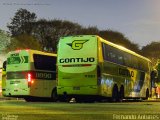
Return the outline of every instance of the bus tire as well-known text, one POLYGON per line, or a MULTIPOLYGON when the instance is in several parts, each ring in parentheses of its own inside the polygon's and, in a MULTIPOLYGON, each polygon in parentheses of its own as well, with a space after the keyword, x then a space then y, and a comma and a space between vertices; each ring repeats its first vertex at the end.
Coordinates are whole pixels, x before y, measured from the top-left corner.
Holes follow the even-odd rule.
POLYGON ((25 98, 24 98, 26 102, 35 102, 39 100, 38 98, 31 97, 27 97, 25 98))
POLYGON ((27 98, 29 97, 25 98, 24 98, 26 102, 31 102, 31 98, 27 98))
POLYGON ((119 100, 122 101, 124 97, 124 87, 125 86, 121 85, 119 93, 119 100))
POLYGON ((146 99, 150 98, 149 97, 149 90, 147 87, 146 94, 145 100, 146 99))
POLYGON ((119 101, 118 86, 116 85, 114 85, 112 92, 112 102, 116 102, 119 101))
POLYGON ((58 98, 57 93, 57 88, 55 87, 52 91, 51 97, 52 101, 55 101, 53 102, 57 101, 58 98))

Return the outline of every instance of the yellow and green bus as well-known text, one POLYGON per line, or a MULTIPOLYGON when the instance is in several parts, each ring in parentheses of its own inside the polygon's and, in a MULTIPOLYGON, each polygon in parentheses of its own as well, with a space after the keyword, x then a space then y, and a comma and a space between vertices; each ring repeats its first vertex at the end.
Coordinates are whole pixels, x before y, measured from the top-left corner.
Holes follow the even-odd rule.
POLYGON ((112 98, 113 102, 121 99, 134 98, 148 98, 150 94, 151 90, 151 85, 150 74, 152 70, 151 64, 150 60, 128 49, 105 40, 98 36, 94 35, 78 35, 80 36, 75 36, 61 37, 58 46, 58 52, 57 61, 58 69, 57 94, 59 95, 60 99, 64 100, 69 99, 73 97, 78 101, 89 100, 87 101, 94 100, 99 100, 108 98, 112 98))
POLYGON ((5 96, 12 97, 19 97, 23 98, 27 101, 31 101, 36 99, 35 98, 54 98, 56 94, 56 63, 57 55, 52 53, 48 53, 35 50, 31 50, 30 49, 26 50, 18 50, 9 52, 7 56, 6 73, 7 78, 6 79, 6 86, 3 90, 5 94, 5 96))
POLYGON ((2 96, 2 68, 0 68, 0 96, 2 96))
POLYGON ((2 84, 1 88, 2 86, 2 95, 5 96, 5 92, 6 84, 6 61, 4 61, 2 67, 2 71, 1 75, 2 81, 1 86, 2 84))

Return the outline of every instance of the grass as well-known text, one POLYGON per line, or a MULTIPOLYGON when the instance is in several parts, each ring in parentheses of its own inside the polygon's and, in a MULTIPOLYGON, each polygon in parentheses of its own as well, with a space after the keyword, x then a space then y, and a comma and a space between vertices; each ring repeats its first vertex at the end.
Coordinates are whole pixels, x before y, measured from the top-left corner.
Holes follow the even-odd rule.
MULTIPOLYGON (((15 120, 111 120, 122 119, 123 115, 128 115, 132 117, 131 115, 135 115, 136 117, 139 115, 145 115, 145 116, 149 115, 156 116, 160 118, 160 103, 158 102, 134 102, 114 103, 61 103, 41 102, 26 102, 22 100, 10 100, 6 101, 2 100, 1 102, 0 100, 0 119, 8 116, 11 117, 15 117, 15 120)), ((156 120, 155 118, 153 119, 149 119, 152 120, 156 120)), ((140 119, 136 118, 136 120, 140 119)))

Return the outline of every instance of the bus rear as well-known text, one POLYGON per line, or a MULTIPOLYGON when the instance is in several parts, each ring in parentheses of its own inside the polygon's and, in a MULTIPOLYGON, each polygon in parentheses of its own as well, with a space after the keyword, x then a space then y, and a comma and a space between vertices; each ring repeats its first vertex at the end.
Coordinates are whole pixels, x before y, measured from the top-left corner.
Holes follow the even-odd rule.
POLYGON ((97 61, 98 63, 97 54, 97 45, 98 47, 97 37, 93 35, 94 36, 89 35, 85 35, 83 36, 78 36, 62 37, 59 42, 58 49, 58 56, 57 60, 58 66, 58 82, 57 91, 58 95, 63 96, 85 96, 89 95, 94 96, 98 94, 98 88, 97 83, 98 85, 97 78, 97 61))
POLYGON ((29 69, 30 71, 29 56, 29 51, 27 50, 19 50, 15 51, 8 53, 7 60, 7 65, 6 72, 7 76, 6 85, 6 89, 5 91, 6 95, 4 96, 20 96, 18 95, 28 96, 30 91, 30 87, 29 89, 30 83, 31 85, 33 81, 31 81, 31 75, 29 69))
POLYGON ((56 94, 56 54, 43 52, 42 51, 32 50, 19 50, 17 51, 13 51, 9 53, 8 52, 7 63, 7 67, 6 72, 7 76, 6 81, 6 96, 19 97, 26 98, 24 99, 28 101, 37 100, 35 99, 36 97, 38 101, 39 98, 54 98, 56 94), (34 96, 34 100, 33 98, 34 96))

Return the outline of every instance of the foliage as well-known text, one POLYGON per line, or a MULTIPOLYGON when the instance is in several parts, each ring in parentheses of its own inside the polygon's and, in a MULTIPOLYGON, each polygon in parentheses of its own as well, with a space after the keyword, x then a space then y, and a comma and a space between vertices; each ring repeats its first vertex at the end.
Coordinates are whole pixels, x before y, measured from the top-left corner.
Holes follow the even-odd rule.
POLYGON ((9 34, 2 30, 0 30, 0 49, 1 51, 5 49, 5 47, 9 44, 10 38, 9 34))
POLYGON ((15 36, 23 34, 31 34, 32 28, 32 23, 36 21, 36 14, 34 13, 32 13, 26 10, 27 9, 22 9, 22 8, 18 10, 16 11, 18 12, 16 12, 14 17, 11 19, 11 23, 7 26, 9 30, 13 37, 14 36, 15 36))
POLYGON ((138 44, 133 43, 121 33, 117 31, 107 30, 103 30, 105 31, 101 31, 99 32, 99 36, 100 36, 105 39, 109 41, 122 46, 132 50, 138 53, 140 53, 139 47, 138 44))
POLYGON ((34 28, 33 30, 33 34, 40 42, 43 46, 43 49, 46 49, 48 51, 54 51, 56 50, 56 46, 60 36, 65 36, 71 34, 76 34, 76 31, 81 28, 81 26, 77 24, 71 23, 73 22, 58 20, 54 20, 48 21, 44 19, 40 19, 42 20, 39 20, 33 24, 34 28))
POLYGON ((26 34, 23 34, 12 38, 9 45, 6 47, 6 50, 7 52, 19 49, 31 49, 38 50, 42 50, 41 44, 36 40, 37 39, 32 36, 30 36, 26 34))
POLYGON ((98 29, 94 27, 84 28, 80 25, 79 24, 68 21, 58 20, 50 20, 50 21, 43 19, 41 19, 34 23, 33 28, 33 34, 40 42, 43 46, 43 50, 44 49, 48 51, 56 51, 56 47, 59 39, 61 36, 68 36, 72 35, 87 34, 94 34, 98 33, 98 29))
MULTIPOLYGON (((97 29, 97 27, 91 27, 90 25, 89 27, 84 27, 78 24, 78 23, 74 23, 69 21, 66 21, 66 20, 57 20, 57 19, 53 19, 53 20, 39 19, 39 20, 36 20, 36 14, 35 13, 32 13, 28 11, 26 9, 23 9, 22 8, 20 9, 15 13, 15 16, 12 19, 11 23, 8 26, 10 32, 11 32, 12 35, 14 38, 20 35, 27 34, 31 36, 34 36, 39 44, 40 43, 41 44, 42 50, 45 50, 45 51, 55 52, 57 48, 57 44, 60 37, 62 36, 71 36, 71 35, 86 35, 86 34, 95 34, 95 35, 98 35, 107 40, 112 42, 121 45, 134 51, 139 53, 139 46, 137 44, 130 42, 130 40, 127 38, 121 33, 116 31, 112 31, 112 30, 104 30, 104 31, 101 31, 97 29)), ((15 42, 16 43, 15 45, 14 44, 10 44, 14 46, 14 48, 16 48, 16 46, 15 45, 18 45, 17 47, 19 47, 19 46, 24 46, 22 41, 24 41, 22 40, 21 42, 19 40, 21 40, 21 39, 18 39, 18 44, 17 41, 15 39, 12 39, 12 42, 11 43, 14 43, 15 42), (21 43, 22 42, 22 45, 20 45, 21 43)))
POLYGON ((81 28, 78 32, 77 34, 80 35, 98 35, 99 31, 97 27, 90 27, 86 28, 81 28))
POLYGON ((151 42, 151 43, 145 46, 141 49, 142 54, 147 57, 152 61, 152 62, 154 66, 159 58, 160 60, 160 42, 151 42))

